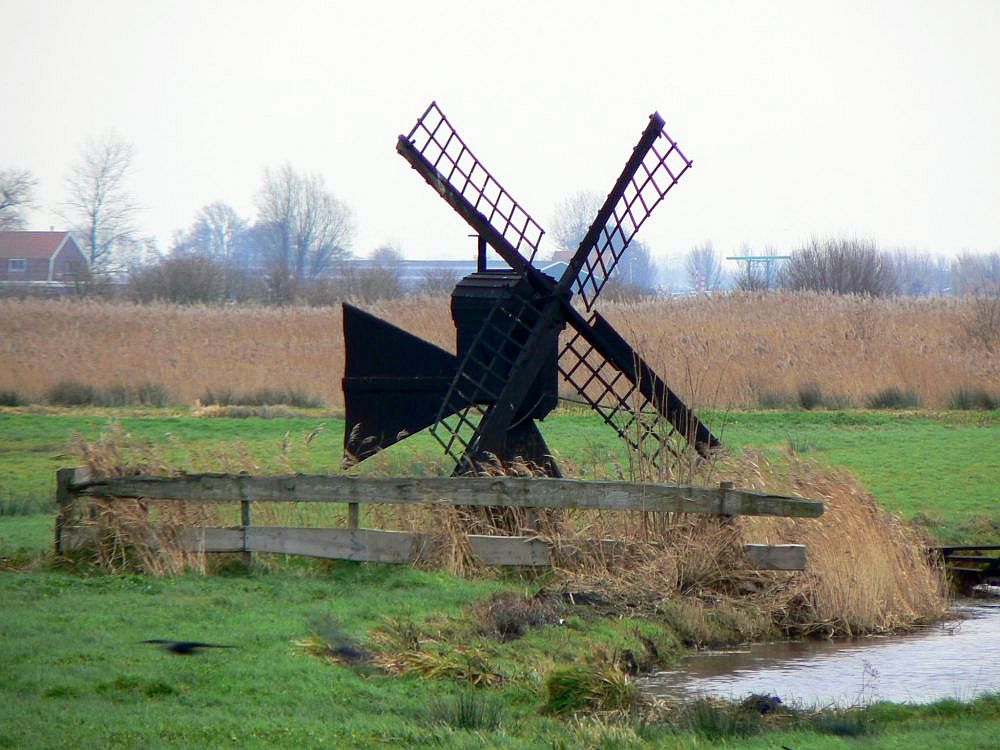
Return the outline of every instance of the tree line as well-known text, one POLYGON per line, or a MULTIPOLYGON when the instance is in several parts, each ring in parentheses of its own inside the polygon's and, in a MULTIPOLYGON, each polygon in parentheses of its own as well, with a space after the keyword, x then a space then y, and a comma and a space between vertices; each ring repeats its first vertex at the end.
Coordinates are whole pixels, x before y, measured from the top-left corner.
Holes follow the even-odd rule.
MULTIPOLYGON (((348 297, 370 301, 404 294, 400 275, 402 255, 397 247, 377 247, 364 269, 347 264, 356 227, 350 207, 327 188, 321 175, 297 171, 289 164, 267 168, 255 196, 256 220, 248 221, 222 200, 200 208, 189 227, 176 232, 167 253, 160 254, 155 238, 140 236, 136 221, 139 208, 127 186, 134 159, 133 146, 112 133, 86 142, 67 176, 60 212, 89 260, 89 274, 80 284, 87 292, 109 287, 108 279, 127 280, 126 293, 140 301, 162 299, 188 303, 259 300, 281 305, 296 301, 321 304, 348 297)), ((733 276, 724 273, 723 258, 709 241, 691 248, 684 257, 684 271, 690 289, 709 292, 727 288, 758 292, 774 288, 885 296, 953 293, 996 295, 1000 287, 1000 253, 985 255, 964 254, 951 261, 925 254, 883 250, 871 239, 812 239, 789 252, 787 260, 767 261, 773 249, 755 255, 745 246, 739 255, 756 257, 733 276)), ((607 298, 627 299, 657 293, 658 270, 647 245, 635 239, 604 291, 607 298)), ((581 191, 565 199, 554 212, 551 236, 559 250, 572 253, 580 243, 603 199, 595 193, 581 191)), ((35 203, 36 178, 27 170, 0 169, 0 230, 24 229, 35 203)), ((449 292, 457 279, 441 273, 423 279, 415 291, 429 294, 449 292)))
POLYGON ((812 238, 784 255, 770 249, 755 254, 744 245, 738 257, 751 257, 753 261, 736 261, 741 269, 728 278, 723 269, 722 257, 709 241, 695 247, 685 255, 685 270, 692 288, 708 292, 728 288, 749 292, 762 292, 772 290, 811 291, 879 297, 902 295, 919 296, 948 294, 996 296, 1000 291, 1000 253, 981 254, 963 253, 953 259, 901 250, 882 250, 874 240, 854 238, 812 238))

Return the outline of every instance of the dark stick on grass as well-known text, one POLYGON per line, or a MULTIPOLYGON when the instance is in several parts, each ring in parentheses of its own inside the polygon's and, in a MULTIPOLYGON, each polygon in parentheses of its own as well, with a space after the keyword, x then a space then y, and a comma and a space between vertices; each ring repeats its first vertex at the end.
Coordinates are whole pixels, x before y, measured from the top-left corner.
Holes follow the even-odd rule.
POLYGON ((164 650, 177 655, 197 655, 201 653, 200 649, 213 648, 223 649, 236 648, 236 646, 230 645, 217 644, 194 641, 179 641, 160 639, 148 639, 140 642, 144 643, 160 645, 164 650))

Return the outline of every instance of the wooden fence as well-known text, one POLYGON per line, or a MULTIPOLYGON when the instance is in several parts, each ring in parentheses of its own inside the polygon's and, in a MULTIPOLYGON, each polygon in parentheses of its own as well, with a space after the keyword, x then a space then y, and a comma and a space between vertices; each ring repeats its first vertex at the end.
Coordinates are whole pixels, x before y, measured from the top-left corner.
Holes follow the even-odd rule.
MULTIPOLYGON (((428 538, 420 533, 360 528, 360 504, 438 504, 546 509, 593 509, 597 510, 800 517, 818 517, 824 511, 822 502, 734 488, 726 482, 716 488, 672 484, 507 477, 392 478, 316 475, 256 476, 241 474, 193 474, 171 477, 149 476, 105 478, 90 478, 85 470, 69 468, 57 471, 57 501, 59 509, 55 534, 56 551, 60 553, 95 543, 96 531, 92 525, 74 523, 80 497, 134 498, 149 503, 173 500, 210 503, 241 502, 241 526, 226 528, 190 528, 183 532, 182 545, 209 553, 278 553, 384 563, 409 563, 418 557, 428 538), (253 526, 251 504, 259 502, 346 502, 348 511, 346 528, 306 528, 253 526)), ((549 566, 553 561, 552 546, 538 537, 468 535, 470 552, 486 565, 549 566)), ((800 570, 805 566, 805 548, 801 545, 745 545, 746 568, 800 570)), ((620 544, 612 540, 600 540, 601 545, 620 544)))

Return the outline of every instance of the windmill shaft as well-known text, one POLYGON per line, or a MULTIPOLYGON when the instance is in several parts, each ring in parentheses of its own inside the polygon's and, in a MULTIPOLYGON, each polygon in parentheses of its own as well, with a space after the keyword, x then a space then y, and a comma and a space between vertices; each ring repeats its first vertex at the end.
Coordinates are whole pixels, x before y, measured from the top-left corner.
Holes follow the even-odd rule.
POLYGON ((470 446, 470 452, 476 455, 466 456, 466 460, 476 461, 479 455, 485 452, 498 453, 504 444, 506 435, 546 361, 539 353, 543 350, 547 338, 557 335, 563 321, 559 314, 562 308, 560 298, 553 298, 546 303, 512 367, 508 379, 494 404, 489 408, 478 429, 478 437, 470 446))

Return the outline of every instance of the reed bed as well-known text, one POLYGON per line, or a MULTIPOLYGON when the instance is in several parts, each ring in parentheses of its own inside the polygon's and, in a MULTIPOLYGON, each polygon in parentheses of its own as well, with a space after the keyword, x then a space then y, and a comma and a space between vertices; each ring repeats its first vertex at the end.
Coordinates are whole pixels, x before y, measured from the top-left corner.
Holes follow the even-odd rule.
MULTIPOLYGON (((954 393, 970 386, 1000 393, 1000 358, 967 333, 974 300, 948 297, 875 299, 806 293, 731 295, 603 304, 601 310, 682 396, 703 407, 736 408, 755 407, 770 393, 793 395, 802 387, 818 387, 831 403, 862 405, 868 396, 890 386, 916 393, 925 407, 946 407, 954 393)), ((321 399, 329 408, 341 408, 344 349, 340 308, 240 306, 139 305, 90 300, 70 301, 1 299, 0 304, 0 390, 37 400, 57 385, 71 380, 99 388, 161 384, 177 401, 191 404, 208 393, 227 389, 245 393, 280 387, 321 399)), ((370 306, 370 311, 448 350, 454 351, 454 331, 447 297, 407 297, 370 306)))

